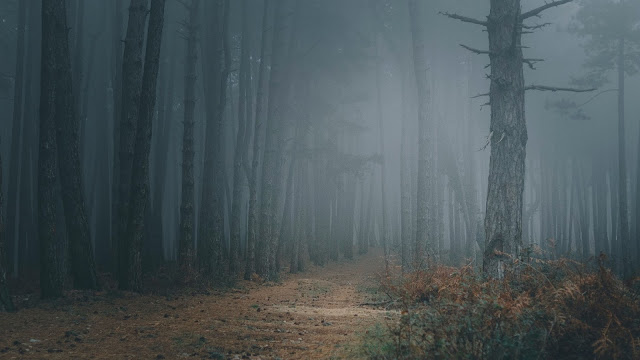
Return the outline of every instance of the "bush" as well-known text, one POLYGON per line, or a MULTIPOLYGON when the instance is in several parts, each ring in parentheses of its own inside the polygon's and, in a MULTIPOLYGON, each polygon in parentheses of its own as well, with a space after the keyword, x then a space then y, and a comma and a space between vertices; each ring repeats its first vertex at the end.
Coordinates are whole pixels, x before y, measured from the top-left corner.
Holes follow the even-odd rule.
POLYGON ((459 268, 437 266, 402 275, 390 273, 382 280, 383 289, 394 301, 397 315, 388 323, 385 331, 369 331, 363 350, 368 357, 379 359, 545 359, 576 359, 580 358, 629 359, 640 359, 640 309, 636 282, 626 286, 603 266, 604 258, 600 258, 600 265, 590 271, 588 266, 565 259, 552 261, 546 260, 513 261, 502 280, 483 280, 470 266, 459 268))

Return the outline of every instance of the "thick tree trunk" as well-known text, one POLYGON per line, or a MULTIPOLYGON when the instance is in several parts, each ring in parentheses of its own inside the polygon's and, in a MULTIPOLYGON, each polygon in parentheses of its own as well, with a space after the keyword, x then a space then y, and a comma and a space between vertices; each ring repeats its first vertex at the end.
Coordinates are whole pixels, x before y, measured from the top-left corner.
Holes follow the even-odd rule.
POLYGON ((429 240, 429 220, 432 216, 431 212, 430 195, 434 181, 434 173, 431 136, 434 127, 433 122, 429 117, 428 101, 430 96, 426 73, 428 70, 425 50, 424 27, 420 14, 423 14, 423 2, 416 0, 409 0, 410 11, 414 68, 416 80, 418 99, 418 121, 419 127, 418 134, 419 138, 418 149, 418 168, 416 237, 414 243, 414 262, 418 266, 422 263, 424 255, 431 256, 433 238, 429 240), (426 255, 423 248, 426 244, 426 255))
POLYGON ((249 280, 256 270, 256 248, 258 229, 259 225, 258 218, 258 206, 257 199, 258 175, 260 152, 260 130, 262 122, 262 116, 265 96, 264 92, 266 72, 266 47, 268 43, 267 31, 271 0, 265 0, 263 6, 262 29, 262 34, 259 71, 258 78, 253 137, 251 176, 249 180, 249 198, 248 221, 247 252, 247 258, 244 279, 249 280))
MULTIPOLYGON (((9 257, 7 269, 17 268, 18 264, 14 264, 14 254, 18 249, 16 242, 17 235, 16 216, 20 207, 20 203, 18 197, 19 192, 18 188, 19 180, 20 164, 27 162, 21 160, 20 142, 25 140, 25 130, 21 131, 23 120, 23 105, 25 58, 25 43, 26 17, 28 1, 20 1, 18 9, 17 45, 16 52, 15 79, 13 100, 12 127, 10 142, 9 171, 7 215, 6 240, 9 257)), ((36 11, 35 6, 29 11, 36 11)))
POLYGON ((490 23, 488 27, 491 71, 490 99, 491 107, 491 150, 485 223, 486 245, 484 250, 483 271, 487 276, 496 278, 502 276, 502 261, 499 251, 514 256, 518 254, 522 239, 522 215, 527 135, 524 108, 524 82, 521 40, 520 0, 491 0, 490 23))
POLYGON ((274 279, 278 276, 275 266, 275 257, 277 249, 278 232, 279 228, 278 224, 279 182, 281 182, 282 162, 281 142, 282 138, 283 122, 282 118, 285 113, 285 104, 283 100, 285 96, 286 62, 287 37, 291 22, 290 5, 288 0, 277 1, 275 12, 274 27, 274 33, 272 41, 272 56, 269 86, 269 97, 267 115, 265 147, 262 171, 262 195, 260 223, 260 238, 261 242, 260 251, 262 255, 259 260, 257 270, 258 274, 267 279, 274 279))
POLYGON ((127 262, 128 266, 125 284, 120 284, 120 288, 140 292, 142 288, 142 245, 144 233, 144 223, 147 205, 149 201, 149 159, 152 131, 152 121, 155 109, 157 77, 159 69, 159 61, 164 20, 165 0, 152 0, 147 33, 144 72, 142 81, 141 100, 139 107, 139 117, 137 121, 137 125, 131 185, 130 213, 125 240, 128 256, 127 262))
POLYGON ((225 192, 228 187, 224 167, 224 114, 226 103, 227 80, 229 73, 230 60, 228 30, 230 1, 226 0, 218 5, 222 13, 222 27, 220 35, 222 48, 217 53, 224 56, 223 67, 214 67, 213 71, 220 70, 219 83, 212 82, 212 88, 217 90, 218 99, 208 96, 207 131, 205 142, 205 155, 202 197, 200 212, 200 217, 198 243, 203 245, 204 253, 198 253, 201 269, 205 274, 210 276, 214 279, 222 279, 225 273, 224 254, 224 232, 225 192), (215 100, 216 107, 210 102, 215 100))
MULTIPOLYGON (((189 18, 187 22, 187 39, 185 59, 184 84, 184 110, 182 156, 182 192, 180 212, 180 233, 178 247, 178 263, 183 271, 183 275, 187 276, 194 270, 195 262, 195 254, 194 250, 195 232, 194 158, 195 154, 194 147, 194 124, 196 69, 197 55, 197 31, 199 24, 198 17, 199 13, 199 0, 192 0, 189 10, 189 18)), ((208 256, 209 254, 203 252, 200 256, 208 256)))
MULTIPOLYGON (((79 151, 79 125, 75 108, 76 104, 72 89, 72 78, 69 43, 67 36, 57 35, 55 39, 59 48, 54 56, 60 57, 56 60, 58 65, 54 84, 56 100, 55 114, 57 151, 60 181, 70 253, 71 270, 74 280, 74 287, 82 289, 94 289, 98 288, 94 257, 87 215, 85 206, 82 173, 79 151)), ((66 13, 64 4, 57 4, 51 7, 54 22, 60 26, 66 27, 66 13)), ((43 59, 48 60, 43 52, 43 59)))
POLYGON ((41 74, 40 119, 39 159, 38 172, 38 201, 39 223, 40 253, 41 264, 40 271, 40 278, 41 294, 43 298, 54 298, 62 296, 64 276, 63 259, 63 240, 57 229, 57 182, 58 166, 57 162, 56 121, 56 116, 64 116, 63 112, 68 110, 61 107, 58 79, 58 74, 63 71, 64 64, 62 60, 65 49, 62 43, 67 41, 67 32, 65 0, 42 0, 42 53, 41 74))
POLYGON ((128 23, 123 56, 122 69, 122 97, 119 142, 119 167, 118 222, 117 226, 118 258, 118 270, 119 288, 128 289, 130 263, 129 265, 130 250, 127 243, 127 225, 130 215, 131 183, 132 179, 134 150, 141 95, 143 70, 143 47, 148 0, 131 0, 128 23))
POLYGON ((251 80, 246 76, 249 69, 249 21, 248 17, 249 7, 247 0, 243 0, 242 5, 242 34, 240 62, 240 70, 238 112, 238 128, 237 130, 233 164, 233 189, 231 219, 231 229, 229 263, 229 269, 232 274, 236 274, 240 271, 239 266, 239 250, 241 238, 241 208, 244 201, 244 196, 243 175, 244 171, 243 164, 245 161, 244 156, 248 143, 246 136, 247 119, 246 115, 246 104, 250 98, 247 95, 247 82, 251 80))

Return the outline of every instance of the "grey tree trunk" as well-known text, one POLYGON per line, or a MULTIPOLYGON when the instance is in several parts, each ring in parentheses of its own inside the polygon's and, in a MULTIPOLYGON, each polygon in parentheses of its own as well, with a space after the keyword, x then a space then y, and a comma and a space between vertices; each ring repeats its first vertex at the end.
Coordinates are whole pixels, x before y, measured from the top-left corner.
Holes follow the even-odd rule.
MULTIPOLYGON (((20 140, 25 138, 24 134, 21 134, 21 128, 23 121, 23 105, 25 58, 25 39, 26 17, 28 1, 20 1, 18 9, 17 46, 16 50, 15 79, 13 101, 12 125, 9 161, 8 200, 7 209, 7 216, 6 239, 9 239, 7 249, 10 256, 7 269, 13 268, 13 255, 17 250, 18 247, 15 240, 18 234, 16 231, 16 215, 19 209, 18 190, 20 166, 21 162, 20 140)), ((35 11, 34 8, 29 11, 35 11)))
POLYGON ((429 231, 429 220, 431 216, 430 193, 433 187, 434 172, 433 159, 431 152, 432 146, 431 136, 434 127, 433 122, 429 117, 428 100, 430 96, 426 72, 428 71, 424 36, 424 28, 420 14, 423 14, 423 2, 416 0, 409 0, 410 10, 413 56, 418 98, 418 121, 419 127, 418 134, 419 138, 418 149, 418 169, 416 237, 414 243, 414 261, 417 266, 422 263, 424 255, 430 256, 432 238, 428 239, 429 231), (426 255, 423 248, 426 244, 426 255))
POLYGON ((485 224, 486 242, 483 261, 483 272, 490 277, 500 277, 502 273, 502 262, 498 252, 503 252, 510 255, 517 255, 522 241, 522 218, 527 132, 524 109, 524 92, 523 58, 521 44, 521 13, 520 0, 491 0, 490 24, 488 28, 491 71, 490 99, 491 107, 491 149, 485 224))
POLYGON ((231 229, 229 263, 229 269, 232 274, 236 274, 240 271, 239 266, 239 250, 241 238, 241 208, 244 201, 244 189, 243 182, 245 170, 243 167, 245 150, 248 146, 248 140, 246 137, 246 129, 248 122, 246 116, 246 104, 250 98, 247 94, 247 81, 251 81, 247 76, 249 69, 249 18, 248 20, 249 6, 247 0, 243 0, 242 5, 242 31, 240 69, 238 112, 238 128, 237 130, 233 164, 233 189, 231 219, 231 229))
POLYGON ((143 69, 143 47, 148 0, 131 0, 129 11, 129 16, 124 48, 122 67, 122 98, 119 134, 119 176, 118 213, 117 236, 115 240, 118 244, 118 272, 119 288, 128 289, 129 259, 129 248, 127 242, 127 225, 130 215, 131 186, 133 166, 133 162, 137 123, 139 116, 139 107, 141 96, 143 69))
POLYGON ((119 196, 120 188, 119 184, 120 178, 120 163, 119 159, 120 143, 120 124, 122 96, 122 48, 122 0, 115 0, 112 29, 113 36, 112 41, 111 67, 113 72, 111 82, 113 126, 113 139, 112 148, 113 154, 111 178, 111 224, 110 233, 112 253, 114 260, 113 268, 116 272, 118 268, 117 260, 118 258, 118 237, 120 234, 118 228, 120 219, 119 216, 119 196))
POLYGON ((629 227, 627 187, 626 141, 625 138, 625 116, 624 112, 625 102, 625 38, 620 38, 618 46, 618 142, 618 193, 619 219, 620 223, 619 244, 621 244, 622 268, 624 276, 630 275, 629 252, 629 227))
POLYGON ((2 160, 0 155, 0 310, 4 309, 9 312, 11 312, 15 310, 11 297, 10 297, 7 285, 7 274, 6 259, 4 229, 3 197, 2 188, 2 160))
POLYGON ((247 256, 244 280, 249 280, 256 270, 256 255, 255 251, 256 247, 259 222, 258 221, 258 209, 257 196, 258 174, 260 151, 260 132, 264 102, 265 97, 264 92, 266 72, 266 53, 268 25, 268 18, 271 1, 265 0, 263 6, 261 47, 256 102, 253 137, 252 158, 251 173, 249 181, 249 200, 248 219, 247 256))
POLYGON ((260 223, 260 256, 257 269, 258 274, 266 279, 273 279, 277 277, 277 270, 275 266, 275 257, 277 249, 278 231, 278 210, 279 182, 281 182, 282 165, 281 138, 283 127, 283 117, 286 112, 283 100, 285 96, 286 61, 287 37, 291 22, 290 5, 288 0, 283 0, 276 4, 274 24, 274 33, 272 41, 272 55, 269 85, 269 96, 266 125, 265 147, 262 171, 262 195, 260 223))
POLYGON ((149 156, 151 143, 152 127, 156 98, 156 89, 164 19, 165 0, 152 0, 147 34, 144 72, 142 81, 141 100, 139 107, 133 163, 131 197, 129 202, 131 206, 130 215, 127 227, 125 244, 127 245, 128 259, 127 258, 128 268, 125 284, 120 284, 120 288, 140 292, 142 288, 142 245, 144 233, 144 222, 147 205, 149 201, 149 156))
POLYGON ((58 175, 56 130, 56 116, 62 116, 62 111, 67 110, 60 107, 59 94, 61 90, 58 86, 57 81, 58 73, 62 71, 63 65, 62 59, 64 50, 62 42, 66 41, 67 35, 66 13, 64 0, 42 0, 42 50, 41 75, 39 160, 38 169, 38 209, 39 219, 38 224, 40 244, 40 277, 41 297, 46 298, 62 297, 64 276, 63 255, 63 240, 57 230, 57 190, 58 175))
MULTIPOLYGON (((194 147, 194 125, 195 95, 197 48, 199 0, 191 0, 187 24, 187 37, 184 78, 184 109, 182 155, 182 192, 180 212, 180 233, 178 247, 178 262, 185 276, 194 271, 195 261, 195 254, 194 250, 195 232, 194 158, 195 154, 194 147)), ((206 252, 202 256, 207 256, 206 252)))

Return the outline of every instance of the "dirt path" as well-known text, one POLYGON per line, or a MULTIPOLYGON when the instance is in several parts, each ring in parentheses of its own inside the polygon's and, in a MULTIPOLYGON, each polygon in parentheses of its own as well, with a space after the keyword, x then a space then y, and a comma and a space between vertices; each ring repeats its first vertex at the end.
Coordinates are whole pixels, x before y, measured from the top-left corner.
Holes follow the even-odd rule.
POLYGON ((167 359, 182 358, 241 359, 304 359, 359 358, 357 348, 362 332, 384 318, 384 311, 358 306, 374 294, 376 287, 376 274, 383 268, 380 253, 372 253, 351 262, 334 263, 322 268, 314 268, 304 274, 286 275, 280 284, 260 285, 243 281, 234 289, 222 295, 203 295, 171 297, 103 294, 95 297, 78 296, 72 301, 54 304, 45 304, 13 314, 0 314, 0 359, 39 359, 43 358, 60 359, 167 359))

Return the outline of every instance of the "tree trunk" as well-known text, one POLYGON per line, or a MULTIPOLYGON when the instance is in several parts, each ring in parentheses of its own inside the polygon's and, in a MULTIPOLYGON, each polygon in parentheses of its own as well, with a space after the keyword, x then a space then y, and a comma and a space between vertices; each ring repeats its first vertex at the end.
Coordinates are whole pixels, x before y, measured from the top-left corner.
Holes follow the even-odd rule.
POLYGON ((129 265, 130 250, 127 243, 127 225, 130 215, 131 183, 132 179, 134 150, 141 95, 143 70, 142 56, 148 0, 131 0, 128 23, 123 56, 122 69, 122 97, 119 142, 119 168, 118 223, 117 227, 118 257, 118 270, 119 288, 128 289, 130 263, 129 265))
POLYGON ((11 312, 15 310, 13 303, 9 294, 7 283, 7 278, 6 255, 4 241, 5 240, 4 233, 3 199, 2 186, 2 160, 0 155, 0 310, 4 309, 9 312, 11 312))
POLYGON ((144 222, 146 211, 146 207, 149 201, 149 159, 152 131, 152 122, 156 99, 156 90, 164 17, 165 0, 152 0, 147 34, 144 72, 142 81, 141 100, 139 107, 139 117, 137 121, 137 125, 131 185, 130 214, 127 229, 125 243, 127 247, 128 258, 127 262, 128 266, 125 284, 120 284, 120 288, 140 292, 142 288, 142 244, 144 233, 144 222))
POLYGON ((274 279, 278 276, 275 266, 275 257, 277 249, 278 231, 278 200, 282 169, 282 156, 281 147, 283 124, 282 117, 285 113, 285 104, 283 100, 285 93, 286 63, 287 35, 291 20, 289 0, 283 0, 276 4, 274 24, 274 33, 272 41, 272 56, 269 86, 269 96, 266 125, 265 150, 262 171, 262 192, 260 237, 261 241, 260 251, 263 255, 259 258, 257 271, 264 279, 274 279))
POLYGON ((620 223, 619 244, 621 244, 622 266, 623 273, 625 277, 630 275, 629 238, 627 183, 626 147, 625 132, 625 112, 624 114, 625 102, 625 38, 619 39, 618 50, 618 146, 618 156, 619 176, 618 180, 619 192, 618 199, 619 213, 618 215, 620 223))
POLYGON ((270 0, 265 0, 263 5, 261 49, 257 89, 255 117, 254 122, 252 160, 249 188, 248 232, 247 241, 247 258, 244 279, 249 280, 256 270, 256 255, 255 250, 257 241, 258 225, 258 209, 257 196, 258 174, 260 151, 260 132, 262 115, 264 102, 264 93, 266 70, 266 54, 268 23, 268 18, 271 2, 270 0))
POLYGON ((192 0, 189 10, 189 18, 187 22, 187 39, 185 61, 183 138, 182 153, 182 192, 180 214, 180 234, 178 248, 178 263, 183 271, 183 275, 187 276, 194 270, 195 262, 194 244, 195 238, 195 225, 194 162, 194 124, 196 69, 197 55, 197 29, 199 25, 198 17, 199 5, 199 0, 192 0))
POLYGON ((428 237, 431 214, 430 193, 433 187, 434 171, 431 149, 433 148, 431 137, 433 130, 433 121, 429 119, 428 101, 430 97, 426 74, 428 70, 425 50, 424 27, 420 14, 423 14, 423 2, 416 0, 409 0, 410 11, 414 68, 416 80, 418 99, 418 121, 419 127, 418 134, 419 138, 418 149, 418 172, 417 195, 417 212, 416 235, 414 246, 414 260, 417 267, 422 263, 424 252, 423 245, 426 244, 427 256, 431 256, 431 241, 428 237))
MULTIPOLYGON (((120 143, 120 129, 123 79, 122 74, 123 63, 122 42, 122 0, 114 0, 114 9, 112 29, 113 34, 111 54, 112 57, 111 64, 113 74, 111 82, 112 93, 113 137, 112 149, 113 153, 111 180, 111 226, 110 233, 112 252, 114 261, 113 268, 117 273, 118 265, 117 261, 119 256, 118 243, 120 216, 120 204, 119 200, 120 184, 120 163, 119 159, 120 143)), ((137 13, 140 17, 143 14, 137 13)))
POLYGON ((246 115, 246 104, 249 99, 247 95, 247 82, 251 80, 247 76, 249 69, 249 50, 248 46, 249 30, 249 5, 246 0, 242 1, 242 32, 239 81, 238 122, 238 130, 237 130, 233 164, 233 189, 231 219, 231 227, 230 250, 229 269, 232 275, 239 272, 239 249, 241 238, 241 207, 244 202, 243 167, 245 150, 248 146, 248 140, 246 136, 247 119, 246 115))
POLYGON ((483 272, 490 277, 497 278, 502 276, 502 259, 497 252, 502 252, 517 257, 522 239, 522 215, 527 135, 524 108, 524 82, 521 40, 520 0, 491 0, 490 26, 488 25, 491 72, 490 98, 491 108, 491 150, 485 223, 486 239, 483 262, 483 272))
POLYGON ((56 116, 64 116, 65 109, 61 106, 58 83, 58 75, 62 70, 64 66, 62 59, 66 50, 62 44, 67 41, 67 29, 65 4, 64 0, 42 0, 42 51, 41 76, 40 117, 39 161, 38 170, 38 200, 41 271, 40 278, 41 294, 43 298, 54 298, 62 296, 64 276, 63 259, 63 240, 57 229, 57 182, 58 166, 57 162, 56 121, 56 116))
MULTIPOLYGON (((12 255, 19 250, 15 240, 18 235, 16 223, 16 216, 19 206, 18 191, 20 164, 26 161, 21 161, 20 140, 25 138, 25 131, 20 132, 23 121, 23 105, 25 58, 25 41, 26 17, 28 1, 20 1, 18 9, 17 46, 16 53, 15 76, 15 80, 13 100, 13 118, 10 144, 8 194, 7 215, 6 240, 9 257, 7 270, 10 270, 18 265, 13 263, 14 256, 12 255)), ((29 11, 36 11, 35 7, 29 11)))

